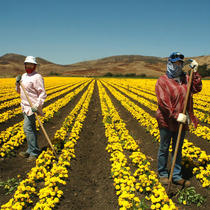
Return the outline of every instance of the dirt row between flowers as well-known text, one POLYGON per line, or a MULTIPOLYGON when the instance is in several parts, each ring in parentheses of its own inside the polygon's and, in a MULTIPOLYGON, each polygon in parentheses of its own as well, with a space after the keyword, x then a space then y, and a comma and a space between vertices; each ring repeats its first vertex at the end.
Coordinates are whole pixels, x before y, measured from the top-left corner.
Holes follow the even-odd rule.
MULTIPOLYGON (((151 92, 151 90, 146 91, 148 90, 142 90, 141 88, 141 90, 136 87, 133 87, 137 90, 139 90, 139 92, 143 92, 147 94, 149 94, 156 97, 156 94, 154 90, 154 92, 151 92)), ((196 110, 204 113, 206 112, 202 109, 198 108, 193 108, 196 109, 196 110)), ((209 124, 205 123, 202 123, 202 125, 204 125, 208 127, 209 127, 209 124)), ((141 96, 146 99, 148 99, 144 96, 141 96)), ((153 103, 157 104, 158 103, 153 101, 153 103)), ((199 100, 203 101, 203 100, 199 98, 199 100)), ((132 90, 129 91, 134 92, 132 90)), ((209 103, 210 103, 210 102, 206 102, 209 103)), ((155 86, 154 89, 155 90, 155 86)), ((201 95, 200 97, 202 97, 201 95)))
MULTIPOLYGON (((113 186, 113 182, 110 178, 110 169, 109 154, 105 151, 106 145, 105 129, 102 121, 102 117, 98 92, 96 84, 94 90, 83 127, 80 137, 76 146, 76 159, 72 160, 71 167, 69 171, 69 177, 66 186, 61 188, 64 192, 64 196, 57 209, 118 209, 117 201, 117 197, 113 186)), ((125 108, 108 92, 110 95, 112 100, 122 119, 126 122, 127 128, 136 141, 137 141, 142 152, 146 154, 151 164, 151 169, 156 171, 157 165, 157 158, 158 143, 152 141, 153 137, 145 131, 125 108)), ((7 171, 11 175, 8 178, 16 177, 18 173, 23 177, 36 163, 26 163, 25 160, 17 156, 12 158, 6 159, 3 165, 0 161, 0 177, 2 174, 2 168, 4 171, 4 180, 7 180, 7 171)), ((72 101, 57 113, 55 117, 44 125, 51 139, 53 137, 56 130, 59 129, 65 117, 77 103, 84 91, 83 89, 82 93, 78 94, 72 101)), ((0 206, 12 197, 3 195, 5 192, 0 191, 0 206)), ((39 139, 40 147, 44 149, 47 145, 47 144, 40 130, 39 139)), ((197 192, 205 196, 202 192, 197 190, 202 187, 198 185, 198 181, 193 179, 192 185, 197 184, 196 189, 197 192)), ((194 205, 187 208, 181 204, 180 209, 197 209, 194 205)), ((172 184, 172 190, 175 191, 179 188, 172 184)), ((200 208, 207 208, 210 202, 208 202, 200 208)), ((22 151, 27 147, 25 145, 16 152, 22 151)), ((185 172, 183 173, 187 176, 191 175, 185 172)))
POLYGON ((107 139, 105 136, 105 129, 103 124, 97 85, 96 86, 96 82, 93 93, 88 110, 86 119, 85 119, 82 130, 79 136, 80 136, 75 148, 75 152, 76 158, 71 161, 71 167, 69 172, 69 176, 68 180, 67 185, 61 188, 64 193, 64 197, 60 203, 57 209, 76 210, 81 209, 90 210, 106 209, 113 210, 118 209, 118 205, 117 198, 114 188, 112 179, 110 179, 111 169, 111 164, 109 160, 109 154, 105 149, 107 145, 107 139))
MULTIPOLYGON (((18 114, 10 119, 9 118, 6 122, 0 123, 0 132, 7 129, 8 127, 12 126, 17 123, 21 121, 22 119, 23 121, 23 117, 22 113, 20 114, 18 114)), ((75 89, 80 87, 82 85, 79 85, 79 86, 67 92, 56 97, 49 100, 50 101, 45 102, 43 108, 44 108, 52 103, 53 103, 59 99, 63 97, 67 94, 75 90, 75 89)), ((4 112, 5 111, 11 110, 17 108, 19 108, 17 107, 21 105, 15 105, 17 106, 12 106, 8 108, 5 108, 4 112)), ((46 96, 49 96, 53 94, 59 92, 57 91, 53 93, 46 96)), ((59 90, 62 91, 66 88, 59 90)), ((69 88, 71 86, 70 84, 69 88)))
MULTIPOLYGON (((129 130, 129 134, 135 139, 140 148, 142 153, 144 153, 147 157, 151 164, 151 170, 155 171, 157 174, 157 155, 159 146, 158 142, 153 141, 153 137, 148 133, 144 127, 140 126, 137 120, 133 118, 133 116, 121 105, 120 101, 117 100, 105 86, 106 90, 121 118, 126 124, 126 128, 129 130)), ((189 179, 190 179, 191 183, 191 185, 195 187, 197 193, 201 194, 202 196, 209 197, 209 191, 201 186, 200 182, 196 180, 196 179, 192 174, 192 168, 189 168, 183 167, 182 173, 184 178, 189 179)), ((177 193, 179 189, 180 191, 182 187, 177 185, 172 184, 170 196, 172 199, 180 209, 197 209, 199 208, 195 205, 190 205, 189 207, 182 205, 178 204, 177 197, 175 196, 177 193)), ((204 204, 198 209, 203 209, 207 208, 210 204, 210 200, 207 200, 205 204, 204 204)), ((168 167, 170 168, 171 157, 169 154, 169 162, 168 160, 169 165, 168 167)), ((138 105, 145 110, 145 107, 144 107, 139 104, 138 105)), ((149 112, 149 109, 147 108, 146 112, 149 112)), ((151 110, 150 113, 151 115, 151 110)))
MULTIPOLYGON (((31 163, 26 162, 26 159, 19 157, 18 153, 21 151, 25 151, 27 148, 27 144, 25 140, 25 143, 20 147, 14 151, 16 155, 17 156, 11 157, 10 157, 0 160, 0 181, 5 181, 14 177, 15 179, 19 174, 23 180, 24 179, 31 168, 35 166, 35 162, 29 162, 31 163)), ((87 86, 77 95, 64 107, 59 110, 54 116, 54 117, 47 122, 43 124, 46 131, 50 139, 52 140, 56 131, 60 128, 65 118, 78 102, 82 95, 87 89, 87 86)), ((40 150, 44 150, 48 147, 48 143, 41 129, 41 127, 38 133, 38 143, 40 150)), ((0 188, 0 205, 1 205, 7 202, 13 194, 7 195, 5 195, 6 191, 4 189, 0 188)))
MULTIPOLYGON (((154 93, 153 93, 145 91, 141 89, 140 91, 139 89, 139 92, 143 92, 144 93, 152 95, 150 96, 154 96, 156 97, 155 91, 154 93)), ((156 105, 157 105, 157 102, 154 101, 149 99, 145 96, 141 95, 140 97, 141 97, 147 100, 156 105)), ((197 108, 194 107, 194 110, 196 110, 200 112, 205 114, 206 113, 208 112, 201 109, 197 108)), ((200 124, 201 126, 205 126, 209 128, 210 128, 210 125, 209 124, 204 122, 200 122, 200 124)), ((120 87, 124 88, 120 85, 115 84, 115 87, 120 87)), ((130 90, 126 89, 129 91, 134 94, 136 94, 136 93, 129 89, 130 90)), ((138 88, 136 88, 134 89, 138 90, 138 88)))
MULTIPOLYGON (((46 87, 46 91, 50 91, 55 88, 58 88, 64 86, 63 89, 61 89, 50 94, 48 95, 50 95, 57 92, 61 91, 65 89, 66 84, 64 85, 63 85, 52 87, 48 89, 46 87)), ((10 110, 14 108, 16 108, 20 105, 13 105, 13 106, 0 109, 0 114, 8 110, 10 110)), ((2 102, 0 102, 0 104, 3 103, 7 102, 12 101, 15 99, 21 98, 19 96, 17 97, 13 97, 15 98, 8 99, 2 102)), ((15 87, 14 85, 14 89, 15 91, 15 87)), ((69 86, 71 86, 70 84, 69 86)))
MULTIPOLYGON (((97 86, 95 85, 94 91, 91 100, 81 134, 75 149, 76 159, 72 160, 71 167, 69 171, 69 175, 66 186, 61 187, 64 193, 64 195, 57 209, 108 209, 113 210, 118 208, 117 199, 113 185, 112 179, 110 179, 111 165, 110 167, 109 156, 105 149, 106 145, 105 129, 103 125, 97 86)), ((8 158, 0 163, 1 175, 0 180, 6 180, 9 178, 16 177, 19 173, 23 179, 27 173, 36 163, 27 163, 24 158, 17 157, 8 158)), ((70 103, 57 113, 55 117, 44 125, 51 140, 56 130, 59 129, 66 116, 73 108, 76 105, 82 94, 86 89, 73 99, 70 103)), ((5 195, 5 191, 1 189, 0 192, 0 205, 6 203, 13 195, 5 195)), ((40 130, 38 138, 40 147, 44 149, 47 145, 43 135, 40 130)), ((17 152, 26 150, 26 144, 19 149, 18 148, 17 152)))
MULTIPOLYGON (((185 138, 189 140, 191 142, 196 146, 201 148, 203 150, 207 152, 208 155, 210 150, 210 145, 208 141, 204 139, 200 138, 194 134, 193 133, 187 132, 185 138)), ((155 118, 155 111, 153 111, 147 107, 143 105, 137 101, 132 98, 128 96, 123 92, 118 89, 116 90, 118 91, 125 96, 131 101, 143 109, 153 117, 155 118)), ((148 99, 146 99, 152 103, 154 103, 154 102, 148 99)), ((205 124, 206 126, 206 123, 203 123, 203 125, 205 124)))

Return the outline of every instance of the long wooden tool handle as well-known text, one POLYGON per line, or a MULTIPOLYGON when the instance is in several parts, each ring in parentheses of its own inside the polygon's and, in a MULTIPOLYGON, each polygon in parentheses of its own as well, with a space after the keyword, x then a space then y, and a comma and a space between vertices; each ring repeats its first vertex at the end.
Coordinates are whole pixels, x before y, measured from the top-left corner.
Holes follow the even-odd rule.
MULTIPOLYGON (((42 123, 39 118, 38 114, 35 112, 35 115, 42 130, 51 148, 52 149, 55 156, 57 159, 57 155, 54 148, 48 135, 45 129, 44 128, 43 124, 42 123)), ((23 84, 20 82, 20 86, 21 86, 26 97, 31 107, 33 107, 33 105, 29 97, 23 84)))
MULTIPOLYGON (((180 142, 182 130, 183 128, 183 123, 180 123, 179 128, 177 139, 175 150, 172 163, 169 179, 169 181, 167 189, 167 193, 169 193, 172 180, 173 173, 175 165, 177 154, 180 142)), ((193 69, 191 69, 190 76, 188 84, 187 91, 184 104, 183 113, 184 114, 186 114, 187 104, 188 106, 188 100, 190 92, 190 90, 192 82, 193 69)))

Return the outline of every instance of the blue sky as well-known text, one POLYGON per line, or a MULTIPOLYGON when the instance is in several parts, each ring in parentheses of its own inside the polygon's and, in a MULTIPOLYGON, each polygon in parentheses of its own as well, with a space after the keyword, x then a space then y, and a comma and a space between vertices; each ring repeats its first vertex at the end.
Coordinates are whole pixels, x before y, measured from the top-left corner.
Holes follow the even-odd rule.
POLYGON ((68 64, 116 55, 146 55, 150 56, 167 57, 172 51, 180 51, 187 57, 191 56, 210 55, 210 0, 176 0, 172 1, 168 0, 32 0, 0 0, 0 56, 9 53, 15 53, 25 55, 32 55, 37 57, 41 57, 50 61, 61 64, 68 64))

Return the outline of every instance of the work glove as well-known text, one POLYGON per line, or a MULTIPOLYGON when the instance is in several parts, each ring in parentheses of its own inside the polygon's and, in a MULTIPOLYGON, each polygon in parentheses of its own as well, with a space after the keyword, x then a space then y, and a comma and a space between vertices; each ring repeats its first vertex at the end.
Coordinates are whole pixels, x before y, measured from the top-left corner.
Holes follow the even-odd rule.
POLYGON ((35 106, 32 106, 31 108, 32 112, 37 112, 38 110, 39 109, 35 106))
POLYGON ((195 60, 191 59, 190 60, 191 62, 189 66, 193 69, 194 72, 197 72, 198 64, 195 60))
POLYGON ((21 75, 18 75, 16 78, 16 85, 20 85, 21 77, 21 75))
POLYGON ((186 123, 187 119, 187 115, 183 114, 184 113, 179 113, 177 120, 178 122, 182 123, 186 123))

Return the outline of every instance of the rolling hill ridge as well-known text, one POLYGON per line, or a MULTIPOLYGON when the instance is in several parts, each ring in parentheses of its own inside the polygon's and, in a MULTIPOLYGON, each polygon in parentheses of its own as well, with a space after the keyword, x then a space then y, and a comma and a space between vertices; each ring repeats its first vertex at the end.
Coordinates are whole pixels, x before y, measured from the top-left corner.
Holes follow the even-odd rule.
MULTIPOLYGON (((121 55, 117 56, 112 56, 94 60, 85 61, 67 65, 62 65, 54 63, 42 58, 37 57, 37 62, 39 63, 38 70, 43 76, 51 76, 55 75, 68 76, 102 76, 108 73, 116 75, 118 74, 122 75, 129 74, 144 75, 150 77, 158 77, 165 73, 167 58, 156 57, 152 56, 132 55, 121 55)), ((23 64, 25 59, 25 55, 10 53, 4 55, 0 57, 0 73, 1 77, 14 77, 25 72, 23 64)), ((191 57, 192 59, 196 59, 200 65, 206 64, 210 67, 210 55, 206 56, 191 57)))

